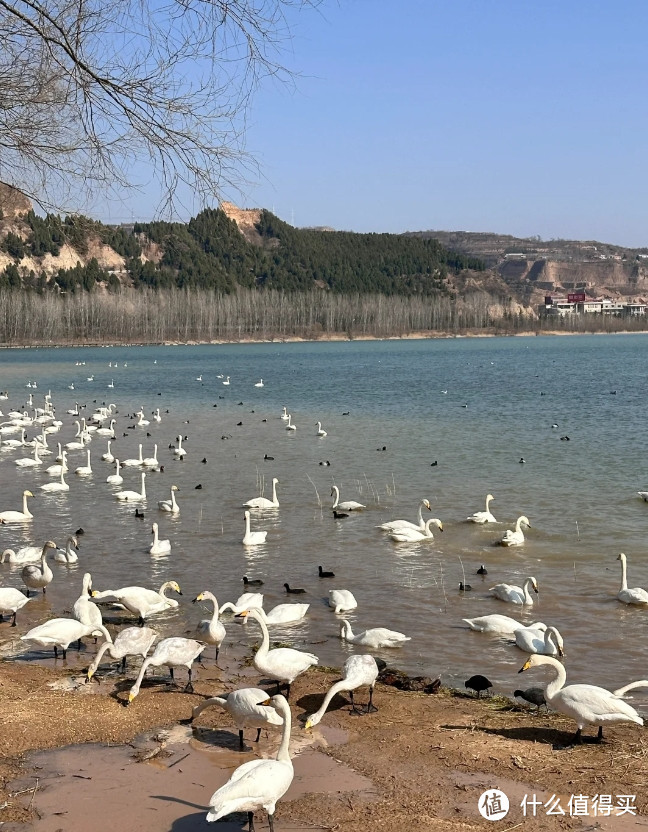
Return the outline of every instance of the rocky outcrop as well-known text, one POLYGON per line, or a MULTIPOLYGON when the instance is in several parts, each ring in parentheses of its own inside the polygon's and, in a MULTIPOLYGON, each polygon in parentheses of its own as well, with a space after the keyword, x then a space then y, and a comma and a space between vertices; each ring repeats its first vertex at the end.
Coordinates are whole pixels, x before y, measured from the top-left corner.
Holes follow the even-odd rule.
POLYGON ((33 207, 29 199, 23 194, 11 186, 4 183, 0 183, 0 206, 5 218, 12 219, 28 213, 33 207))
POLYGON ((260 220, 261 214, 261 209, 242 209, 230 202, 222 201, 220 205, 221 210, 225 213, 228 218, 235 221, 241 233, 246 239, 250 243, 261 246, 263 242, 262 238, 258 232, 256 227, 260 220))

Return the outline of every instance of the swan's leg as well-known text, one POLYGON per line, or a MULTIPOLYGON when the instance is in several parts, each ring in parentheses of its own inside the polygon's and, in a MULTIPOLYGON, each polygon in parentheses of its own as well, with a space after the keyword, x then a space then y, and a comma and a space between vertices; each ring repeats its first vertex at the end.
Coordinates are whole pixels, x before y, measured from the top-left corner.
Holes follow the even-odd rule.
POLYGON ((54 645, 54 656, 55 660, 58 659, 58 652, 57 647, 58 646, 54 645))
POLYGON ((573 740, 573 744, 581 744, 582 742, 582 732, 580 727, 579 726, 573 740))
POLYGON ((77 641, 77 650, 80 651, 81 647, 81 639, 80 637, 77 641))
POLYGON ((184 690, 184 692, 189 693, 193 693, 194 691, 193 685, 192 682, 192 670, 193 669, 189 668, 188 673, 188 681, 186 686, 184 690))
POLYGON ((604 739, 603 732, 603 726, 599 724, 597 737, 596 742, 600 742, 604 739))
POLYGON ((174 676, 174 670, 172 666, 169 667, 170 675, 172 683, 175 683, 174 676))
POLYGON ((257 732, 257 736, 255 742, 257 742, 257 744, 260 740, 261 732, 261 727, 258 727, 257 732))
POLYGON ((143 617, 140 615, 138 621, 138 625, 141 626, 139 627, 144 626, 145 621, 143 617))
POLYGON ((126 657, 125 655, 122 659, 121 665, 122 673, 124 673, 126 669, 126 657))
POLYGON ((218 662, 219 654, 219 645, 216 646, 215 655, 215 662, 218 662))
POLYGON ((270 831, 270 832, 274 832, 274 818, 273 814, 268 814, 269 827, 270 831))
POLYGON ((202 657, 200 653, 197 657, 197 662, 202 664, 202 657))
POLYGON ((289 700, 290 696, 291 687, 291 683, 289 682, 287 683, 286 684, 286 692, 285 697, 287 701, 289 700))
POLYGON ((244 742, 244 734, 243 729, 239 729, 239 746, 242 751, 245 747, 244 742))
POLYGON ((379 709, 375 706, 374 706, 372 701, 374 689, 371 685, 369 692, 369 701, 367 707, 366 713, 376 712, 379 709))
POLYGON ((349 695, 352 707, 350 712, 351 714, 360 715, 363 713, 356 705, 354 699, 353 690, 349 691, 349 695))
POLYGON ((45 585, 42 589, 44 596, 46 593, 46 588, 45 585))
POLYGON ((16 617, 17 611, 14 611, 12 618, 12 622, 11 625, 12 627, 16 627, 16 617))
POLYGON ((63 659, 66 660, 67 656, 67 648, 62 648, 63 650, 63 659))
POLYGON ((249 810, 248 814, 249 832, 254 832, 254 813, 250 811, 249 810))

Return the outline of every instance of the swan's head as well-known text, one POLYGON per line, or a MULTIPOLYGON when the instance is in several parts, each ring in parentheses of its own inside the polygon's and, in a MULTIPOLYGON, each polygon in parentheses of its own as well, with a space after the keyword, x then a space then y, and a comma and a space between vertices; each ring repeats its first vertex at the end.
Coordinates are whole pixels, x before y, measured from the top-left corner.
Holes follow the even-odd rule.
POLYGON ((431 506, 429 500, 425 499, 422 502, 423 507, 424 507, 431 511, 431 506))
POLYGON ((34 495, 31 491, 27 490, 26 489, 23 493, 23 496, 26 497, 34 497, 34 495))
POLYGON ((624 553, 620 553, 617 558, 617 560, 624 562, 626 561, 626 556, 624 553))
POLYGON ((523 524, 528 527, 532 527, 530 522, 526 516, 521 516, 518 521, 521 524, 523 524))
POLYGON ((192 603, 195 603, 200 601, 205 600, 205 594, 206 593, 202 592, 200 594, 196 596, 197 597, 193 599, 192 603))
POLYGON ((528 579, 531 583, 531 585, 533 589, 536 594, 539 594, 539 590, 538 585, 536 578, 532 577, 528 579))
POLYGON ((309 716, 305 724, 305 730, 309 730, 313 727, 317 725, 321 720, 321 716, 316 713, 309 716))
POLYGON ((486 497, 486 500, 491 501, 495 499, 493 495, 489 493, 486 497))
POLYGON ((45 542, 43 548, 43 552, 45 552, 49 549, 55 549, 57 548, 57 544, 50 540, 45 542))
POLYGON ((241 618, 246 619, 250 614, 250 610, 243 610, 236 615, 237 618, 241 618))
POLYGON ((170 581, 169 583, 168 581, 168 586, 175 591, 180 595, 182 595, 181 589, 179 585, 176 581, 170 581))
POLYGON ((72 546, 76 548, 80 548, 80 546, 78 542, 76 537, 72 536, 70 537, 69 537, 67 542, 72 546))
POLYGON ((152 534, 156 534, 158 530, 158 524, 153 522, 151 532, 152 534))
POLYGON ((540 654, 531 654, 523 666, 517 673, 520 673, 532 668, 543 665, 550 664, 555 666, 560 664, 556 660, 551 657, 540 654))
POLYGON ((171 487, 171 491, 178 491, 180 490, 178 486, 176 485, 172 485, 171 487))
POLYGON ((439 518, 434 518, 428 521, 428 529, 430 525, 436 525, 439 530, 439 531, 443 532, 443 525, 439 518))
POLYGON ((561 635, 557 628, 553 627, 549 627, 546 631, 552 635, 557 649, 558 656, 563 657, 565 656, 564 647, 564 643, 561 635))

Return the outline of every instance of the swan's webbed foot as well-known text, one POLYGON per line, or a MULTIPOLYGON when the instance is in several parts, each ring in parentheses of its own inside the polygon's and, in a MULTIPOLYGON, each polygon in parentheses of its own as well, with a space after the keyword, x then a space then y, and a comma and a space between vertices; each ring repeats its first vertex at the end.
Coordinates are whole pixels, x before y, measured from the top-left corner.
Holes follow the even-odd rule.
POLYGON ((191 680, 189 680, 183 691, 185 693, 190 693, 190 694, 194 693, 194 690, 193 685, 191 680))
POLYGON ((356 705, 354 700, 353 691, 349 691, 349 695, 352 707, 349 713, 357 716, 364 715, 364 711, 363 711, 356 705))

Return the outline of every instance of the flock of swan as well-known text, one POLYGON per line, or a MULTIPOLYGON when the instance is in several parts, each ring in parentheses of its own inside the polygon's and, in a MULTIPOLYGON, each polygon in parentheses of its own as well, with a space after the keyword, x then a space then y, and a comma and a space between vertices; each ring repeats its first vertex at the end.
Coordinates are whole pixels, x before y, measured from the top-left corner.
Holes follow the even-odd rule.
MULTIPOLYGON (((257 728, 257 741, 262 728, 277 726, 282 728, 282 739, 275 760, 255 760, 237 767, 227 783, 212 795, 207 820, 214 821, 236 811, 248 811, 251 827, 255 811, 266 809, 272 831, 276 803, 288 790, 294 775, 289 749, 291 725, 290 691, 293 681, 319 662, 317 655, 290 647, 270 647, 270 627, 301 621, 308 615, 309 603, 283 603, 265 611, 263 593, 246 591, 237 600, 220 605, 214 593, 204 589, 192 601, 211 604, 212 614, 197 624, 192 639, 177 635, 163 638, 148 624, 151 618, 178 607, 182 589, 176 580, 167 580, 157 589, 137 585, 98 590, 93 587, 91 573, 85 572, 71 618, 55 617, 29 629, 20 639, 65 656, 69 646, 91 636, 102 641, 85 674, 90 681, 106 655, 120 662, 125 673, 127 657, 142 657, 139 672, 127 695, 129 704, 138 696, 148 667, 168 666, 173 681, 175 668, 187 669, 186 692, 193 692, 192 667, 208 647, 213 647, 215 661, 228 632, 222 617, 227 611, 259 628, 262 638, 252 663, 261 677, 275 681, 280 692, 271 697, 261 688, 248 687, 208 699, 194 709, 192 720, 213 704, 228 712, 238 730, 241 748, 245 728, 257 728), (138 626, 126 626, 113 637, 102 619, 106 604, 131 614, 138 626)), ((116 501, 147 506, 146 476, 160 468, 155 445, 152 457, 143 457, 143 442, 136 457, 118 460, 110 450, 117 423, 115 404, 99 407, 89 419, 76 420, 76 437, 57 450, 56 463, 46 468, 43 460, 53 453, 48 439, 62 428, 49 392, 40 407, 30 398, 31 416, 26 409, 10 411, 0 426, 0 464, 46 473, 57 480, 39 485, 43 496, 67 492, 68 455, 80 452, 86 462, 72 470, 81 481, 95 475, 90 445, 95 437, 109 440, 101 461, 117 470, 105 478, 106 485, 113 488, 123 484, 122 469, 137 469, 140 475, 141 490, 113 489, 116 501), (30 456, 11 459, 11 454, 31 449, 30 456)), ((526 626, 514 618, 497 613, 463 620, 473 631, 511 637, 518 648, 530 654, 520 672, 547 665, 554 674, 543 690, 548 706, 576 721, 578 742, 586 726, 598 727, 599 740, 605 725, 621 722, 644 723, 639 714, 621 698, 631 689, 648 685, 648 681, 633 682, 614 692, 592 685, 566 685, 566 671, 559 660, 566 652, 559 629, 539 621, 526 626)), ((13 628, 18 614, 31 599, 30 592, 45 592, 55 577, 47 558, 64 565, 78 562, 78 537, 70 535, 63 551, 50 539, 42 545, 3 550, 0 563, 23 565, 20 575, 24 589, 0 585, 0 617, 10 615, 13 628)), ((342 665, 342 679, 330 688, 318 711, 306 717, 307 730, 320 723, 335 693, 348 691, 355 713, 373 712, 373 694, 381 663, 370 654, 351 654, 342 665), (369 689, 369 703, 361 709, 352 696, 361 686, 369 689)), ((428 498, 418 503, 416 520, 396 519, 377 526, 396 544, 433 541, 432 527, 444 531, 440 518, 424 519, 424 513, 433 511, 428 498)), ((349 620, 339 620, 340 641, 372 650, 399 648, 411 640, 406 634, 378 626, 354 633, 349 620)), ((245 529, 242 542, 247 548, 265 544, 268 531, 251 529, 251 523, 280 508, 275 476, 271 498, 255 497, 241 504, 245 529)), ((521 607, 531 607, 539 590, 537 578, 530 576, 519 586, 500 582, 488 590, 494 599, 521 607)), ((35 497, 32 490, 22 491, 22 510, 10 509, 0 512, 0 527, 29 524, 33 517, 28 501, 35 497)), ((648 591, 627 587, 627 557, 620 553, 622 576, 618 600, 629 605, 648 605, 648 591)), ((329 589, 328 605, 336 616, 359 607, 351 589, 329 589)), ((524 531, 532 525, 524 514, 496 541, 505 546, 524 545, 524 531)), ((368 508, 355 500, 341 500, 338 486, 331 487, 331 510, 337 518, 368 508)), ((179 514, 178 485, 172 484, 169 498, 156 501, 160 517, 179 514)), ((468 522, 484 525, 497 522, 489 507, 495 496, 487 494, 484 509, 465 518, 468 522)), ((166 554, 172 550, 170 540, 160 539, 158 522, 152 523, 151 555, 166 554)), ((180 461, 188 453, 179 434, 171 454, 180 461)), ((140 407, 133 428, 145 428, 151 424, 140 407)), ((297 430, 285 406, 280 416, 289 431, 297 430)), ((263 582, 244 579, 245 590, 263 582)), ((319 579, 335 577, 319 567, 319 579)), ((328 435, 318 421, 316 436, 328 435)), ((152 421, 161 422, 159 408, 152 421)), ((70 415, 79 415, 78 405, 70 415)))

